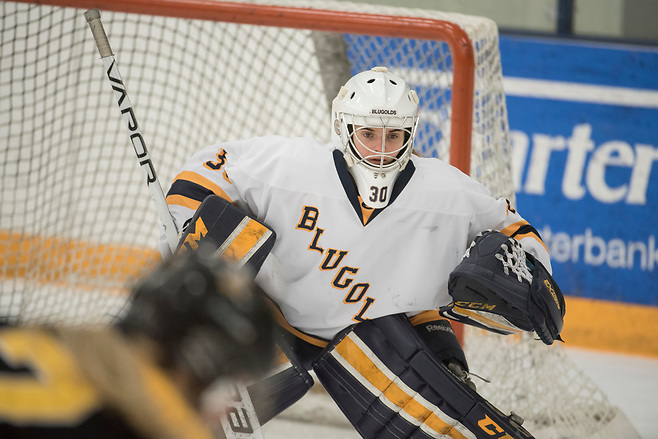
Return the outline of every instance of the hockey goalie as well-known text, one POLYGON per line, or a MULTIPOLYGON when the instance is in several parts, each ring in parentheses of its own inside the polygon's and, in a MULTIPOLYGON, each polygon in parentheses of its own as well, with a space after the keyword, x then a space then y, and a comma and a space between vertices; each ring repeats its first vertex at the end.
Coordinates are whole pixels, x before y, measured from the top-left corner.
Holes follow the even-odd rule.
POLYGON ((308 137, 267 136, 211 144, 192 155, 173 182, 166 198, 179 231, 186 227, 181 246, 195 248, 212 236, 218 252, 252 267, 257 281, 272 300, 280 331, 281 363, 268 378, 247 387, 261 425, 298 401, 313 385, 315 375, 361 436, 367 439, 406 438, 531 438, 518 417, 503 414, 478 394, 469 376, 468 362, 451 326, 450 319, 505 334, 532 330, 547 345, 559 339, 565 309, 562 294, 550 275, 550 258, 538 234, 505 199, 494 199, 484 186, 443 161, 412 154, 417 125, 419 98, 401 77, 377 66, 348 79, 332 103, 331 144, 308 137))

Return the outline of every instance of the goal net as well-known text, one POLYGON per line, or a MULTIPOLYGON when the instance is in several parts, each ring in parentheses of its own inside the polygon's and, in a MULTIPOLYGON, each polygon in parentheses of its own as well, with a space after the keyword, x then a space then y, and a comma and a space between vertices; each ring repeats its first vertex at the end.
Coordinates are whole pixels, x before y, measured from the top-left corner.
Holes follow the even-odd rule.
MULTIPOLYGON (((416 148, 421 154, 448 161, 487 185, 494 195, 514 199, 506 111, 496 25, 489 19, 458 14, 332 1, 294 0, 221 2, 184 0, 133 4, 128 0, 114 0, 101 15, 158 176, 166 191, 179 166, 197 149, 217 141, 271 134, 290 136, 309 135, 330 140, 330 104, 340 85, 357 72, 381 65, 404 77, 418 93, 421 103, 416 148)), ((0 188, 0 318, 15 324, 108 322, 120 311, 132 281, 158 260, 159 222, 106 78, 83 14, 94 3, 83 0, 49 0, 36 2, 3 2, 0 32, 0 188)), ((493 381, 491 385, 480 383, 481 392, 504 411, 513 410, 525 418, 528 429, 542 431, 542 437, 603 437, 622 416, 557 347, 548 348, 533 340, 524 341, 468 334, 465 343, 473 371, 493 381), (578 408, 563 402, 578 402, 578 408)))

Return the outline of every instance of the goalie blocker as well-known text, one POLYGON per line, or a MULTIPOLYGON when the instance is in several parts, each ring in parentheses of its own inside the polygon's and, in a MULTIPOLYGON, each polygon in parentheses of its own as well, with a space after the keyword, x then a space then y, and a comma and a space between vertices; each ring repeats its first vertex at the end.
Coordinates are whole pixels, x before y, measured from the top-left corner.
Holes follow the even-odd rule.
POLYGON ((545 344, 550 345, 556 340, 562 341, 560 334, 566 309, 564 298, 557 284, 543 265, 530 254, 525 252, 518 241, 499 232, 489 230, 478 234, 460 263, 450 275, 448 288, 454 302, 438 310, 442 316, 502 334, 508 334, 521 331, 535 331, 545 344))
POLYGON ((186 224, 176 252, 186 249, 195 251, 202 249, 213 252, 216 257, 221 257, 236 262, 238 266, 248 266, 254 274, 257 273, 273 246, 276 238, 275 232, 266 225, 228 201, 216 195, 208 195, 196 210, 194 215, 186 224))

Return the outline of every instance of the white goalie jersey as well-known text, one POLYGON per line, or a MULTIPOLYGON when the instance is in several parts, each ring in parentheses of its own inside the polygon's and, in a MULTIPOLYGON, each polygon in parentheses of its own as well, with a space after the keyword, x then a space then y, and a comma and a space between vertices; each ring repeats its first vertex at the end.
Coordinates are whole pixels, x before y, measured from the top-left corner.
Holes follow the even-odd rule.
MULTIPOLYGON (((256 278, 278 307, 289 324, 303 334, 327 340, 349 325, 387 315, 403 313, 412 316, 450 303, 447 285, 449 276, 478 232, 487 229, 498 230, 519 240, 526 251, 534 255, 550 270, 548 252, 534 229, 503 199, 492 198, 485 187, 439 159, 413 157, 397 179, 387 207, 372 210, 362 203, 340 151, 310 138, 290 138, 269 136, 209 146, 193 155, 178 174, 167 195, 170 210, 180 231, 206 196, 215 194, 227 199, 276 230, 277 240, 256 278)), ((169 251, 163 236, 160 244, 163 253, 169 251)))

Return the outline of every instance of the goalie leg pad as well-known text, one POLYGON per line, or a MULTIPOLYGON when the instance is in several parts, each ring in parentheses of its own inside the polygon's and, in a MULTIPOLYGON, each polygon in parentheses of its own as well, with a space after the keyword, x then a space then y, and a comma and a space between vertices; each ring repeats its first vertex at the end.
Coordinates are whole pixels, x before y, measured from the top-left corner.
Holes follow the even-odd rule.
POLYGON ((473 439, 488 438, 527 439, 532 437, 525 429, 495 408, 432 356, 405 316, 395 315, 367 321, 347 329, 339 334, 317 359, 313 367, 317 377, 346 416, 364 438, 434 438, 473 439))
POLYGON ((185 227, 176 252, 182 249, 207 251, 235 262, 239 265, 246 265, 256 274, 275 243, 276 235, 273 230, 263 223, 228 201, 216 195, 209 195, 201 204, 185 227))

